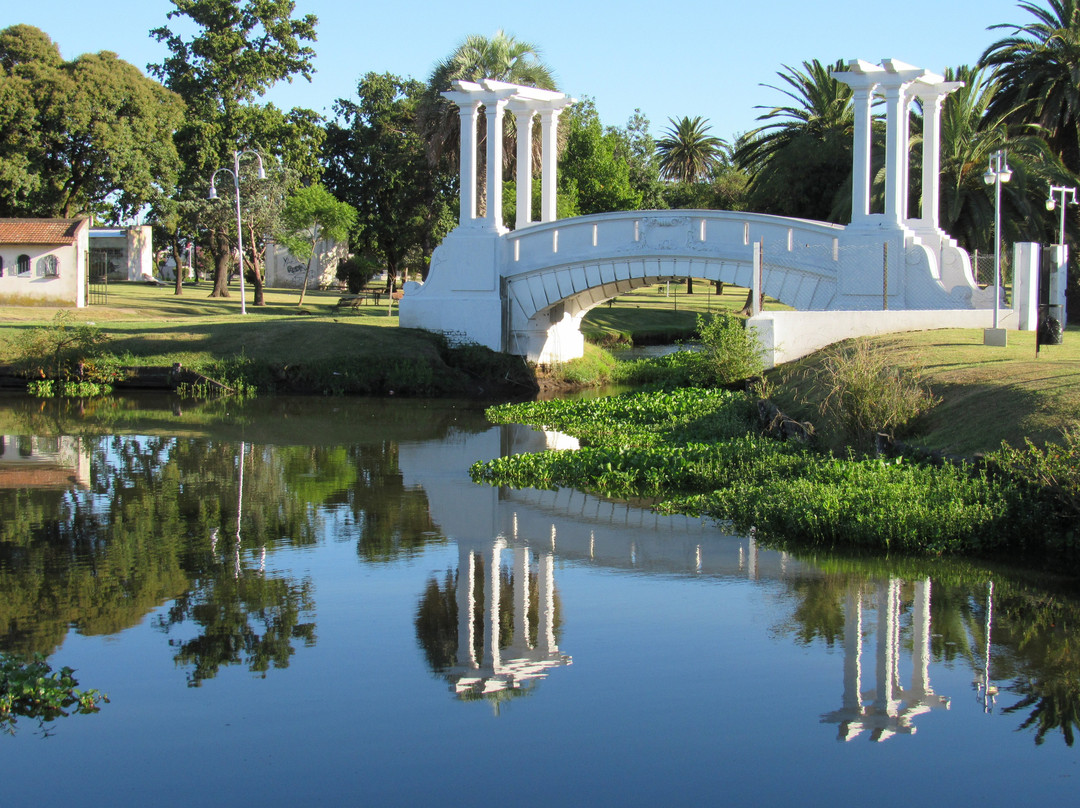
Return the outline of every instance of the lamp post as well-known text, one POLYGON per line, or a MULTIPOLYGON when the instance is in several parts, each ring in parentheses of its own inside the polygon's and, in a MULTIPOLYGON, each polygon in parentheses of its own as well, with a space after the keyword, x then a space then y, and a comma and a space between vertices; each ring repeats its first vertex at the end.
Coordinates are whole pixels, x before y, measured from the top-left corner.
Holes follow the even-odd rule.
POLYGON ((1073 187, 1057 186, 1051 185, 1046 203, 1046 209, 1053 212, 1059 205, 1061 209, 1060 215, 1059 236, 1058 244, 1065 245, 1065 232, 1066 204, 1077 205, 1077 189, 1073 187), (1056 201, 1054 197, 1055 193, 1059 195, 1056 201), (1068 196, 1068 202, 1065 200, 1068 196))
POLYGON ((243 255, 239 176, 240 164, 240 158, 246 155, 251 155, 255 157, 258 163, 258 179, 265 179, 266 175, 261 156, 258 152, 251 150, 235 151, 231 152, 233 156, 233 168, 220 168, 212 174, 208 197, 211 201, 218 198, 215 182, 217 174, 223 172, 229 173, 234 181, 235 203, 238 232, 238 256, 241 303, 241 314, 246 314, 243 255))
POLYGON ((1010 182, 1012 174, 1011 168, 1007 165, 1005 150, 997 150, 990 155, 988 169, 983 176, 984 182, 988 185, 993 184, 995 188, 994 267, 994 301, 993 328, 996 332, 999 328, 999 312, 1001 285, 1000 278, 1000 242, 1001 220, 1001 184, 1010 182))

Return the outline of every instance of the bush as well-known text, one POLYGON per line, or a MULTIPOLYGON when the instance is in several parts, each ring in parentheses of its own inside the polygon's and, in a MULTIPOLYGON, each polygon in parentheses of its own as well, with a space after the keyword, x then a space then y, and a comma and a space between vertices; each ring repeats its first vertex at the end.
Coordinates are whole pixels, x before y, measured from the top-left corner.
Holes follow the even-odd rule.
POLYGON ((827 355, 817 381, 825 394, 820 407, 822 414, 833 418, 846 432, 854 444, 865 446, 875 432, 886 432, 894 436, 918 416, 929 410, 939 402, 925 386, 917 368, 894 366, 886 352, 872 351, 867 340, 860 339, 837 348, 827 355))
POLYGON ((1080 423, 1064 433, 1062 444, 1048 444, 1042 448, 1036 446, 1027 439, 1025 448, 1012 448, 1006 444, 987 458, 989 464, 1003 472, 1015 482, 1039 491, 1053 502, 1061 517, 1075 525, 1080 517, 1080 423))
POLYGON ((344 282, 350 294, 358 294, 370 280, 377 274, 380 269, 378 262, 367 256, 354 255, 338 264, 336 274, 338 280, 344 282))
POLYGON ((118 373, 116 362, 106 355, 104 349, 109 337, 93 324, 74 322, 70 313, 62 311, 57 314, 49 325, 32 329, 22 338, 16 347, 17 365, 24 375, 43 379, 106 382, 114 381, 118 373))
POLYGON ((699 315, 698 329, 703 347, 701 354, 701 367, 696 373, 695 381, 701 385, 722 385, 744 380, 759 375, 764 367, 764 351, 754 331, 748 328, 744 319, 725 314, 715 316, 699 315))

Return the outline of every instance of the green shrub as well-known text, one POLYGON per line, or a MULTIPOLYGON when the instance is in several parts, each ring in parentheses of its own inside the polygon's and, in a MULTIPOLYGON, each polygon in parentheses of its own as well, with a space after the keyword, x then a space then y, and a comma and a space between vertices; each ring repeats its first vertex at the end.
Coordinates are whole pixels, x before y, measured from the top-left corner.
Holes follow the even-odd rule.
POLYGON ((744 380, 759 375, 764 367, 764 351, 753 329, 748 328, 744 319, 725 314, 713 315, 698 315, 698 329, 702 346, 700 367, 696 372, 695 380, 700 386, 721 385, 744 380))
POLYGON ((364 287, 380 270, 380 264, 372 258, 366 256, 354 255, 338 264, 336 274, 338 280, 344 282, 350 294, 358 294, 364 287))
POLYGON ((56 314, 50 325, 29 329, 16 346, 16 365, 25 376, 45 379, 66 380, 70 379, 100 382, 110 382, 115 380, 118 370, 115 361, 106 356, 104 349, 109 337, 93 324, 74 322, 70 312, 63 311, 56 314))
POLYGON ((1064 432, 1062 444, 1048 444, 1040 449, 1028 440, 1024 448, 1014 448, 1003 443, 1002 448, 987 458, 989 464, 1004 473, 1016 483, 1033 488, 1049 498, 1059 510, 1059 515, 1075 525, 1080 518, 1080 424, 1064 432))

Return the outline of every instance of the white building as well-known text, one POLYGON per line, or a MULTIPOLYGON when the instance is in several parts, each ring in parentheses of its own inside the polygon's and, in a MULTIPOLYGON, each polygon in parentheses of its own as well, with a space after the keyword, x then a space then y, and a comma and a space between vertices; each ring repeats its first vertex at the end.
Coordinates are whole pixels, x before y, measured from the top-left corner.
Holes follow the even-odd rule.
POLYGON ((89 219, 0 219, 0 305, 45 305, 83 307, 87 301, 89 241, 89 219))

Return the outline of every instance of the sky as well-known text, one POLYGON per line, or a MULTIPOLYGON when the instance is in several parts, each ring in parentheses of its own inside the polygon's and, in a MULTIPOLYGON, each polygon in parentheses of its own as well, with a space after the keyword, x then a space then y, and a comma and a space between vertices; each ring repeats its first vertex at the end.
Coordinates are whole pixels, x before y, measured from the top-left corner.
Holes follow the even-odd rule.
MULTIPOLYGON (((779 71, 815 58, 827 63, 858 58, 875 63, 890 57, 940 74, 946 67, 974 63, 988 46, 1009 31, 987 29, 994 24, 1026 24, 1034 18, 1013 0, 908 0, 896 4, 872 0, 774 0, 761 4, 724 0, 683 0, 677 4, 628 0, 550 0, 546 3, 476 2, 296 0, 296 13, 318 16, 315 73, 311 84, 302 79, 276 86, 266 98, 281 107, 304 106, 331 117, 335 99, 354 98, 358 79, 372 71, 426 80, 435 64, 471 34, 490 36, 500 29, 538 47, 562 90, 575 98, 592 97, 604 125, 623 126, 637 108, 650 120, 653 136, 660 136, 671 118, 700 116, 709 120, 713 134, 728 140, 759 125, 756 118, 769 108, 788 104, 789 98, 766 85, 780 86, 779 71)), ((65 59, 108 49, 141 69, 164 58, 166 49, 148 36, 149 29, 167 24, 170 0, 111 0, 107 4, 76 3, 72 0, 33 0, 23 5, 7 0, 0 27, 23 22, 44 30, 58 44, 65 59)))

